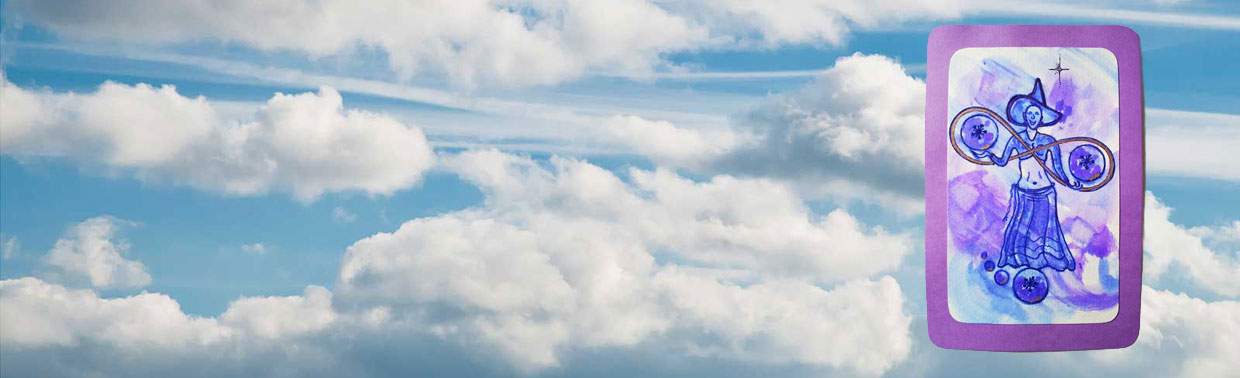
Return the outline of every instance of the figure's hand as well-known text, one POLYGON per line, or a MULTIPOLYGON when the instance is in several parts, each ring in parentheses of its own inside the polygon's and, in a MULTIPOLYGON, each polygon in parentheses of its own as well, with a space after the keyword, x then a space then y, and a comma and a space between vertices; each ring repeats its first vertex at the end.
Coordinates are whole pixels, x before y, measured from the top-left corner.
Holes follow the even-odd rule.
POLYGON ((1077 190, 1081 189, 1083 187, 1082 183, 1078 180, 1072 180, 1070 184, 1071 188, 1077 190))
POLYGON ((982 151, 973 150, 971 152, 974 157, 980 160, 986 159, 990 157, 991 153, 987 150, 980 150, 982 151))

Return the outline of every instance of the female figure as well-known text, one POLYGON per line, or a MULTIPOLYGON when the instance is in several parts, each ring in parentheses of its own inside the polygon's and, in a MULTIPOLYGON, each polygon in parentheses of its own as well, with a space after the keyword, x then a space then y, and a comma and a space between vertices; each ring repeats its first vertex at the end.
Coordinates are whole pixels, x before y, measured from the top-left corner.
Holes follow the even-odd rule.
MULTIPOLYGON (((1020 180, 1012 185, 1002 247, 997 266, 1026 267, 1037 269, 1048 267, 1060 271, 1075 269, 1075 261, 1063 235, 1057 213, 1057 202, 1054 175, 1078 190, 1082 184, 1065 173, 1061 163, 1061 151, 1057 145, 1033 153, 1020 156, 1018 165, 1020 173, 1020 180)), ((1007 118, 1018 132, 1007 140, 1001 156, 987 151, 973 152, 978 159, 989 158, 997 166, 1006 166, 1011 157, 1055 142, 1055 137, 1037 132, 1040 127, 1054 125, 1064 116, 1046 105, 1041 83, 1038 78, 1031 94, 1012 96, 1007 108, 1007 118)))

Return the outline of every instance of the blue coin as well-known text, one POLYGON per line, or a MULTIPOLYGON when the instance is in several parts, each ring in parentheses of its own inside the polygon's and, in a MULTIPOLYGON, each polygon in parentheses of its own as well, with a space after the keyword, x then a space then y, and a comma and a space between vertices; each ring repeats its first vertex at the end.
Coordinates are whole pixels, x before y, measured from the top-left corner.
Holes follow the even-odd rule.
POLYGON ((1040 270, 1029 268, 1025 268, 1017 272, 1013 280, 1013 291, 1016 297, 1023 302, 1029 304, 1034 304, 1039 303, 1045 299, 1049 291, 1047 278, 1040 270))
POLYGON ((969 117, 964 121, 960 130, 961 141, 972 150, 977 151, 987 150, 993 147, 998 137, 997 133, 998 129, 995 120, 988 116, 979 114, 969 117))
POLYGON ((984 264, 984 269, 989 272, 989 271, 993 271, 995 268, 995 263, 992 261, 987 260, 984 264))
POLYGON ((987 259, 988 255, 986 252, 982 252, 980 256, 983 259, 987 259))
POLYGON ((1106 167, 1106 161, 1100 149, 1094 145, 1088 144, 1083 144, 1075 148, 1070 152, 1068 164, 1070 173, 1074 177, 1083 182, 1088 182, 1099 179, 1105 171, 1106 167))
POLYGON ((1009 279, 1009 275, 1007 271, 1003 270, 998 270, 1000 271, 995 272, 994 277, 995 283, 999 285, 1006 285, 1009 279))

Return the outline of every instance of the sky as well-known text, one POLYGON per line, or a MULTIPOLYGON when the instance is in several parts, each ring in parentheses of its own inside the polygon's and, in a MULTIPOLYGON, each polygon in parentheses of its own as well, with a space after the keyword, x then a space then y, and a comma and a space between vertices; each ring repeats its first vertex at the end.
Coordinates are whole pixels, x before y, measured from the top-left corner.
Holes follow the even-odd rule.
POLYGON ((1240 3, 1187 0, 1073 2, 875 1, 712 2, 696 0, 315 2, 5 0, 0 35, 0 376, 863 376, 1041 376, 1225 376, 1238 372, 1234 357, 1240 350, 1240 204, 1240 162, 1231 155, 1239 138, 1240 3), (940 350, 926 338, 922 212, 925 43, 931 29, 943 24, 1122 24, 1140 34, 1146 107, 1146 213, 1141 336, 1133 347, 1109 351, 1014 354, 940 350))

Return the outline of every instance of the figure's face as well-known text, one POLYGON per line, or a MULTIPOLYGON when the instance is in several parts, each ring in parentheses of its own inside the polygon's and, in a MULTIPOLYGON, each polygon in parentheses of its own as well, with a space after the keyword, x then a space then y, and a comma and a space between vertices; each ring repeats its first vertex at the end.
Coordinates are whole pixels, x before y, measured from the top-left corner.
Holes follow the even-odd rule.
POLYGON ((1032 128, 1036 128, 1041 125, 1042 119, 1042 113, 1040 107, 1036 106, 1030 106, 1025 109, 1024 113, 1024 117, 1026 121, 1027 126, 1032 128))

